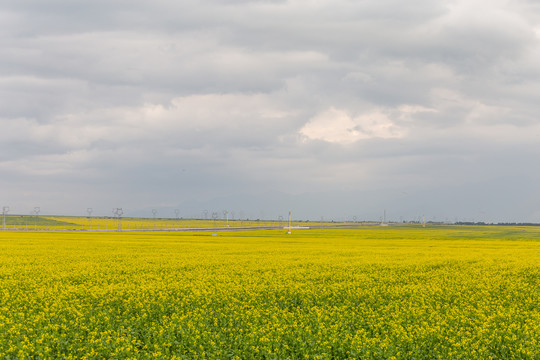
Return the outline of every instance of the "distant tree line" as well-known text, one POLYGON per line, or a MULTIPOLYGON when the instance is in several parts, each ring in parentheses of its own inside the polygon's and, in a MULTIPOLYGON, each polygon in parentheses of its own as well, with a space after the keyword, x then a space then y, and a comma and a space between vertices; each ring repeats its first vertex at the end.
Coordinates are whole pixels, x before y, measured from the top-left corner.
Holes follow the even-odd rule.
POLYGON ((503 222, 495 223, 475 222, 468 222, 464 221, 466 222, 455 222, 456 225, 487 225, 508 226, 540 226, 540 224, 538 223, 531 223, 527 222, 525 223, 513 222, 501 223, 503 222))

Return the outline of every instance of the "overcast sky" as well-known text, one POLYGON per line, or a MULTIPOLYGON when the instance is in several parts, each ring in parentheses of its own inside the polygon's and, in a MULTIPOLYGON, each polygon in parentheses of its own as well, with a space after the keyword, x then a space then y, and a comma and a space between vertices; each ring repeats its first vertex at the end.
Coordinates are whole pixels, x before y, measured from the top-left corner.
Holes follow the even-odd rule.
POLYGON ((111 215, 112 207, 123 207, 126 214, 151 216, 150 209, 159 209, 158 216, 174 216, 172 209, 179 208, 182 216, 200 216, 201 212, 227 209, 251 217, 274 217, 291 209, 299 218, 380 217, 386 208, 390 218, 416 219, 424 213, 429 220, 540 221, 540 2, 531 0, 410 0, 245 0, 153 1, 3 0, 0 5, 0 207, 9 205, 12 213, 26 214, 39 205, 43 213, 83 215, 90 206, 96 215, 111 215))

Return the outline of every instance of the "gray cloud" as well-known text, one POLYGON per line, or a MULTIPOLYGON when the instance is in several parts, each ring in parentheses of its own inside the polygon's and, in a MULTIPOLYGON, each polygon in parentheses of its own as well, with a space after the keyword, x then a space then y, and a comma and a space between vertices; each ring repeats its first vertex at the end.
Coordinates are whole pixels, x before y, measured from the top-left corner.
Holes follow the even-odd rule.
MULTIPOLYGON (((512 206, 524 221, 540 221, 539 191, 531 186, 540 176, 534 165, 540 149, 539 105, 540 21, 537 3, 530 1, 362 1, 151 1, 26 1, 5 1, 0 7, 0 181, 3 203, 22 213, 38 205, 57 213, 80 213, 89 206, 106 211, 112 206, 124 206, 135 214, 151 207, 184 207, 186 213, 199 213, 201 207, 241 207, 257 215, 272 199, 293 198, 282 207, 296 206, 303 217, 341 216, 344 211, 373 217, 389 204, 411 218, 426 210, 440 217, 480 216, 478 211, 496 221, 509 219, 512 206), (367 213, 352 199, 382 192, 389 196, 371 196, 367 213), (427 192, 441 196, 410 196, 405 207, 400 193, 419 194, 427 192), (450 199, 459 192, 467 201, 457 202, 450 199), (320 194, 332 207, 314 200, 320 194), (343 204, 331 200, 333 191, 343 204), (526 195, 515 187, 530 189, 526 195)), ((279 213, 278 202, 265 212, 271 217, 279 213)))

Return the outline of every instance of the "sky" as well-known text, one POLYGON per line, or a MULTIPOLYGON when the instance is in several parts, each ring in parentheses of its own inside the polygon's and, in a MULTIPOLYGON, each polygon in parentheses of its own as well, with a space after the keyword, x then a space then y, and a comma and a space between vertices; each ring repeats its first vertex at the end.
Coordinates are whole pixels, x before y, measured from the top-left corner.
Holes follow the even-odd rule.
POLYGON ((174 217, 177 208, 183 218, 227 210, 235 217, 266 218, 286 217, 290 209, 296 219, 380 219, 386 210, 388 220, 416 220, 424 216, 430 221, 540 222, 540 5, 537 1, 467 0, 197 0, 126 0, 4 0, 0 4, 0 206, 9 206, 11 214, 29 214, 37 206, 42 214, 83 215, 92 207, 94 216, 112 216, 112 208, 123 208, 125 216, 143 216, 174 217))

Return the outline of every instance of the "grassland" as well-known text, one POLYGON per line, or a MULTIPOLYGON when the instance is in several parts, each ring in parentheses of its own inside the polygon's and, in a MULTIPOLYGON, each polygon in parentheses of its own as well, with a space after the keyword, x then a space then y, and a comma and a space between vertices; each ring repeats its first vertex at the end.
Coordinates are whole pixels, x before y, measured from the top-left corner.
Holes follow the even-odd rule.
POLYGON ((105 358, 170 359, 540 359, 540 232, 538 228, 498 227, 403 227, 392 226, 355 229, 302 230, 286 236, 283 231, 223 232, 218 236, 178 233, 0 232, 0 359, 101 359, 105 358))

